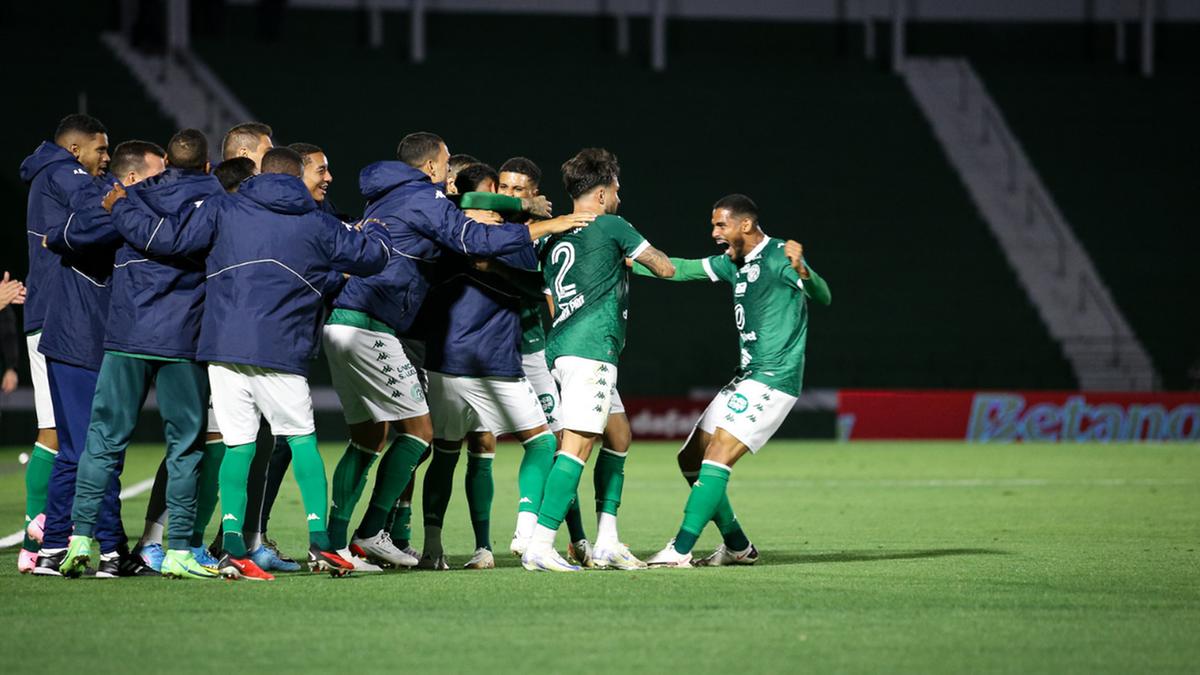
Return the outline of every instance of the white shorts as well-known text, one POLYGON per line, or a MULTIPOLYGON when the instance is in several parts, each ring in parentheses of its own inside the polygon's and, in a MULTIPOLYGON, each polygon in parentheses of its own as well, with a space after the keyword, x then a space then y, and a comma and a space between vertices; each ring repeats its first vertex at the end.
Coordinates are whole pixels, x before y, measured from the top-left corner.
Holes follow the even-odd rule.
POLYGON ((559 416, 561 401, 557 385, 546 362, 545 351, 522 355, 522 365, 526 378, 532 386, 537 396, 551 431, 555 433, 561 431, 563 427, 559 416))
POLYGON ((372 420, 377 422, 402 420, 429 414, 425 391, 418 377, 417 370, 410 362, 398 338, 390 334, 344 325, 331 324, 324 326, 323 341, 333 385, 341 403, 345 420, 350 425, 372 420))
POLYGON ((736 379, 720 391, 703 413, 697 427, 709 434, 713 434, 717 428, 722 428, 748 447, 752 453, 757 452, 779 428, 793 407, 796 397, 783 393, 764 384, 750 379, 736 379))
POLYGON ((617 369, 615 365, 575 356, 563 356, 556 358, 552 374, 559 386, 561 398, 561 423, 564 428, 580 432, 601 434, 607 425, 613 402, 619 399, 616 393, 617 369))
POLYGON ((623 402, 617 389, 614 387, 612 392, 612 396, 610 404, 609 415, 624 414, 625 410, 623 402))
POLYGON ((220 434, 220 427, 217 421, 215 411, 214 412, 211 396, 210 399, 207 414, 207 424, 206 433, 211 434, 220 434))
POLYGON ((43 429, 56 428, 54 413, 48 380, 45 356, 38 351, 41 333, 40 332, 26 336, 35 406, 38 428, 43 429))
POLYGON ((428 371, 430 413, 432 417, 434 437, 441 440, 459 441, 472 431, 488 431, 496 435, 529 430, 548 425, 534 389, 525 378, 475 377, 458 376, 428 371))
POLYGON ((209 363, 208 370, 214 411, 226 446, 235 446, 253 442, 257 439, 261 416, 266 418, 274 436, 293 436, 315 433, 312 402, 307 379, 300 375, 247 365, 223 363, 209 363))

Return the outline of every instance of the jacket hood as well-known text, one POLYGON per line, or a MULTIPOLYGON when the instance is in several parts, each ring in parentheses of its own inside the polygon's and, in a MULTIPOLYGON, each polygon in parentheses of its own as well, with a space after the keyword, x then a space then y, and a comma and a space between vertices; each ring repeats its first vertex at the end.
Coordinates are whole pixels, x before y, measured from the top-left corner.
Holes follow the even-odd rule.
POLYGON ((366 199, 373 200, 383 196, 387 192, 403 184, 423 181, 429 184, 430 180, 426 174, 400 161, 381 161, 366 166, 360 173, 360 191, 366 199))
POLYGON ((218 180, 214 177, 200 171, 169 168, 166 171, 143 181, 131 188, 157 215, 164 216, 176 214, 183 203, 224 192, 218 180))
POLYGON ((271 211, 282 214, 299 215, 315 210, 317 207, 308 190, 300 178, 284 174, 261 174, 245 180, 239 188, 237 194, 245 197, 271 211))
POLYGON ((76 162, 75 157, 67 150, 50 141, 43 141, 30 156, 23 161, 20 167, 20 177, 24 182, 29 183, 42 171, 52 164, 65 161, 76 162))

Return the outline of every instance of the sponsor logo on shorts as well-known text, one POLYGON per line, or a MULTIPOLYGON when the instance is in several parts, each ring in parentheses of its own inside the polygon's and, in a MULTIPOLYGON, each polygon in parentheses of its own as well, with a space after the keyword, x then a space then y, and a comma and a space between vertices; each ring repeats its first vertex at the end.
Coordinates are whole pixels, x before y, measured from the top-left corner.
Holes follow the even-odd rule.
POLYGON ((749 400, 743 395, 739 393, 734 393, 729 399, 727 405, 728 408, 735 413, 743 413, 749 408, 749 400))
POLYGON ((543 412, 548 415, 555 410, 555 401, 553 396, 549 394, 543 394, 538 396, 543 412))

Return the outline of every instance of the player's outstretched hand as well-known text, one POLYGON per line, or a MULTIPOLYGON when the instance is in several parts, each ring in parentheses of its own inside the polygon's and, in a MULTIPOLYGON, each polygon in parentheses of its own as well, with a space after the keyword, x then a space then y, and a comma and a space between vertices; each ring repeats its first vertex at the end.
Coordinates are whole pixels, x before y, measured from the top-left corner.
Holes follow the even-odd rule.
POLYGON ((21 281, 10 278, 10 274, 6 271, 0 281, 0 309, 2 309, 10 304, 24 304, 26 293, 26 289, 21 281))
POLYGON ((785 245, 785 254, 790 261, 793 268, 802 279, 809 279, 809 273, 803 261, 803 247, 800 243, 793 240, 788 240, 785 245))
POLYGON ((522 206, 525 211, 537 217, 544 218, 548 218, 552 216, 552 203, 544 196, 538 196, 530 198, 522 198, 522 206))
POLYGON ((468 217, 480 223, 496 225, 504 222, 501 216, 497 213, 492 211, 475 209, 466 209, 464 212, 468 217))
POLYGON ((586 226, 592 222, 599 215, 589 212, 581 212, 564 215, 539 223, 548 227, 550 233, 559 233, 586 226))
POLYGON ((0 393, 7 394, 13 393, 16 389, 19 382, 17 372, 13 369, 9 368, 3 373, 3 377, 0 380, 0 393))
POLYGON ((113 189, 106 194, 101 204, 106 211, 111 213, 114 206, 117 201, 126 197, 127 194, 124 188, 118 183, 113 183, 113 189))

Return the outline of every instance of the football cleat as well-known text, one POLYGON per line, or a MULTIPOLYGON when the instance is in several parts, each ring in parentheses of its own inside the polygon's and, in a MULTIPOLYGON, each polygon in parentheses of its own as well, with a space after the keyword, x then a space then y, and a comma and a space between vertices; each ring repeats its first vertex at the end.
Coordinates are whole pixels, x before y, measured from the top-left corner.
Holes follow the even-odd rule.
POLYGON ((530 539, 528 536, 523 537, 514 532, 514 536, 510 544, 510 550, 514 556, 521 557, 523 556, 528 547, 530 539))
POLYGON ((235 558, 226 552, 221 558, 218 564, 218 574, 227 579, 240 579, 274 581, 274 576, 264 571, 249 557, 235 558))
POLYGON ((567 552, 567 556, 568 560, 584 568, 591 568, 596 566, 594 559, 592 545, 585 539, 581 539, 576 541, 568 543, 567 552))
POLYGON ((592 560, 595 567, 603 569, 634 570, 647 568, 647 564, 633 555, 625 544, 618 542, 611 545, 602 545, 598 544, 592 553, 592 560))
POLYGON ((650 567, 665 567, 688 568, 693 566, 691 553, 683 554, 676 551, 674 547, 674 537, 668 543, 665 548, 646 561, 646 564, 650 567))
POLYGON ((78 578, 86 571, 88 564, 94 556, 92 538, 85 536, 72 535, 69 540, 69 545, 59 567, 61 575, 70 578, 78 578))
POLYGON ((147 566, 156 571, 160 571, 164 559, 165 553, 163 545, 156 543, 140 547, 137 552, 147 566))
POLYGON ((220 576, 217 571, 200 563, 191 550, 185 551, 170 550, 166 553, 161 570, 162 576, 172 579, 211 579, 220 576))
POLYGON ((36 568, 38 556, 37 552, 22 549, 19 553, 18 560, 18 571, 22 574, 28 574, 33 572, 36 568))
POLYGON ((202 566, 215 569, 218 564, 218 560, 212 556, 206 547, 202 546, 190 547, 193 558, 202 566))
POLYGON ((352 539, 349 550, 356 555, 366 560, 376 563, 387 563, 395 567, 413 567, 418 565, 419 561, 416 556, 410 555, 396 546, 386 530, 381 530, 371 537, 360 537, 356 536, 352 539))
POLYGON ((146 564, 140 555, 130 553, 128 550, 123 547, 119 550, 117 571, 119 577, 153 577, 160 576, 160 573, 146 564))
MULTIPOLYGON (((121 576, 120 570, 121 558, 118 552, 114 551, 107 553, 102 553, 99 560, 95 573, 95 577, 105 579, 117 578, 121 576)), ((70 549, 68 549, 68 558, 69 554, 70 549)))
POLYGON ((264 544, 260 546, 248 555, 260 569, 265 570, 284 572, 295 572, 300 570, 301 566, 294 561, 280 556, 277 550, 264 544))
POLYGON ((25 530, 25 534, 38 544, 42 544, 44 533, 45 514, 43 513, 37 515, 27 523, 25 530))
POLYGON ((418 569, 436 571, 446 571, 450 569, 447 559, 444 555, 433 556, 429 553, 421 557, 416 567, 418 569))
POLYGON ((353 565, 353 571, 367 573, 382 572, 383 568, 370 562, 364 558, 353 553, 349 547, 337 550, 338 555, 353 565))
POLYGON ((62 562, 66 555, 67 548, 51 549, 42 548, 39 553, 33 574, 40 576, 62 576, 60 569, 62 562))
POLYGON ((522 559, 522 565, 526 570, 533 571, 568 572, 575 572, 582 571, 581 567, 569 563, 559 555, 554 548, 547 546, 531 546, 526 549, 522 559))
POLYGON ((263 540, 263 546, 273 552, 275 557, 284 567, 279 571, 300 571, 300 565, 297 561, 282 553, 275 541, 264 537, 263 540))
POLYGON ((346 576, 353 570, 354 566, 335 552, 322 550, 315 545, 310 545, 308 556, 308 566, 311 572, 329 572, 331 576, 336 577, 346 576))
POLYGON ((486 548, 477 548, 470 560, 464 565, 464 569, 475 569, 479 570, 496 568, 493 552, 486 548))
POLYGON ((705 558, 693 562, 695 566, 711 566, 752 565, 756 563, 759 557, 759 553, 753 544, 743 551, 731 551, 722 543, 714 552, 705 558))

